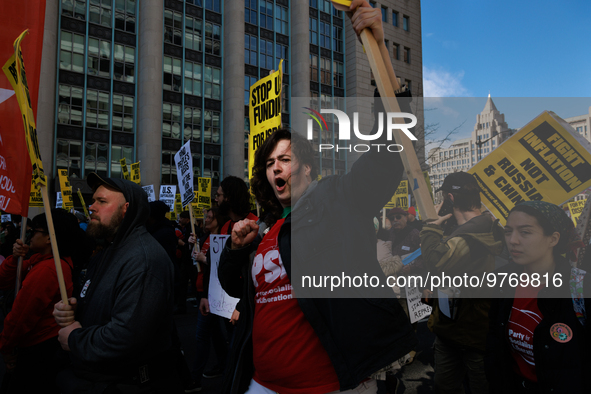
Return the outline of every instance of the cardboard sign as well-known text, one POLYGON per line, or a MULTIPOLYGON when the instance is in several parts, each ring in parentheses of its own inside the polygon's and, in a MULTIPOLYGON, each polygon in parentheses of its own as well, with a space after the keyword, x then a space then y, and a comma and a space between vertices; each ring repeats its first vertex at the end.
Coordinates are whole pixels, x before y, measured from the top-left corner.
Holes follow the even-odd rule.
POLYGON ((150 202, 156 201, 155 194, 154 185, 147 185, 149 186, 144 186, 142 187, 145 192, 146 192, 148 199, 149 203, 150 202))
POLYGON ((207 209, 211 208, 211 191, 212 179, 208 178, 198 177, 198 203, 203 210, 203 208, 207 209))
POLYGON ((576 228, 578 219, 582 212, 585 206, 587 199, 582 200, 568 203, 568 207, 571 215, 571 218, 573 221, 576 228))
POLYGON ((140 168, 140 162, 136 162, 138 163, 133 163, 131 166, 131 180, 135 183, 139 185, 140 185, 141 181, 140 168))
POLYGON ((183 208, 180 194, 175 194, 174 212, 178 217, 183 210, 183 208))
POLYGON ((545 111, 469 170, 475 177, 481 189, 481 198, 483 203, 500 221, 504 225, 510 210, 521 201, 542 200, 560 205, 591 186, 591 144, 576 133, 570 125, 551 112, 545 111))
POLYGON ((254 163, 254 158, 256 150, 261 146, 265 139, 275 131, 281 127, 281 99, 283 72, 282 71, 282 64, 283 60, 281 60, 277 71, 258 81, 250 87, 249 115, 250 129, 248 152, 249 180, 252 176, 252 170, 254 163))
POLYGON ((177 175, 180 195, 181 196, 183 208, 193 201, 194 197, 193 188, 193 169, 190 145, 190 140, 188 140, 175 155, 174 159, 177 170, 177 175))
POLYGON ((409 194, 408 185, 408 180, 402 180, 399 185, 395 193, 392 198, 383 208, 390 209, 397 207, 408 211, 408 192, 409 194))
POLYGON ((406 300, 408 308, 410 320, 411 324, 423 319, 429 316, 432 312, 432 307, 428 305, 421 302, 421 298, 422 294, 417 287, 405 287, 406 295, 406 300))
POLYGON ((126 160, 125 158, 121 158, 120 161, 121 168, 124 179, 129 180, 130 180, 130 176, 126 162, 126 160))
POLYGON ((198 203, 199 199, 199 194, 196 190, 194 193, 194 199, 192 203, 191 202, 191 207, 193 210, 193 217, 196 219, 202 219, 203 217, 203 207, 198 203))
POLYGON ((174 211, 174 206, 176 190, 176 186, 174 185, 163 185, 160 187, 159 200, 162 201, 168 205, 170 211, 174 211))
POLYGON ((1 223, 10 222, 11 220, 11 214, 2 214, 1 216, 0 214, 0 219, 1 223))
POLYGON ((223 317, 230 319, 239 299, 231 297, 225 292, 221 286, 217 273, 218 271, 220 256, 226 241, 231 235, 212 235, 210 237, 210 248, 209 250, 211 261, 210 279, 208 296, 210 312, 223 317))

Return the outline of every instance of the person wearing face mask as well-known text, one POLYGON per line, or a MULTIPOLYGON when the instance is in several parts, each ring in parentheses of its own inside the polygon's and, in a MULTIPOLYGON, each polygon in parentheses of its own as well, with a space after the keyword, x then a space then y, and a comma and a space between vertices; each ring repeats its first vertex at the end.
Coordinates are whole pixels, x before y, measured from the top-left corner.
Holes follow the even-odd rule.
POLYGON ((516 205, 509 214, 505 228, 505 241, 511 257, 510 263, 502 268, 504 273, 520 278, 518 285, 499 287, 490 310, 490 327, 487 346, 486 367, 492 393, 588 393, 588 381, 591 370, 591 326, 588 322, 586 311, 591 307, 591 284, 584 271, 571 267, 564 255, 570 251, 574 241, 574 224, 559 206, 543 201, 528 201, 516 205), (533 280, 537 276, 540 280, 533 280))

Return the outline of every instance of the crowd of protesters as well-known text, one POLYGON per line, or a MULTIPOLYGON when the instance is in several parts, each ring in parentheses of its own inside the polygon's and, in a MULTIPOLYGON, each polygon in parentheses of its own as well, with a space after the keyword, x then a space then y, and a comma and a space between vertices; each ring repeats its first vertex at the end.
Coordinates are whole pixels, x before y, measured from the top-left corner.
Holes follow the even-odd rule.
MULTIPOLYGON (((479 184, 472 175, 461 172, 448 175, 440 189, 444 202, 436 207, 438 219, 420 221, 414 209, 390 209, 381 223, 378 215, 403 178, 403 165, 399 155, 377 150, 363 154, 347 174, 317 179, 317 164, 311 144, 300 135, 281 128, 268 136, 256 154, 250 188, 261 208, 263 220, 251 212, 249 187, 237 176, 226 177, 215 192, 215 205, 204 212, 203 226, 192 227, 188 211, 181 213, 177 223, 166 218, 169 207, 161 201, 148 202, 145 192, 133 182, 90 174, 86 179, 94 194, 89 218, 57 208, 51 211, 55 240, 44 213, 26 221, 22 240, 20 224, 4 223, 0 235, 0 290, 4 290, 4 323, 0 338, 0 350, 6 369, 0 393, 189 393, 202 391, 202 378, 223 377, 219 392, 235 394, 374 393, 395 393, 403 370, 416 357, 416 323, 411 325, 403 287, 378 289, 375 297, 322 297, 313 292, 302 298, 292 292, 293 267, 310 266, 327 272, 335 261, 345 268, 361 269, 384 278, 415 274, 481 275, 487 273, 540 275, 561 273, 565 286, 532 285, 500 286, 485 294, 470 288, 423 289, 423 301, 433 307, 427 326, 435 334, 433 390, 438 393, 585 393, 591 365, 591 335, 586 312, 589 282, 584 270, 571 266, 576 240, 572 221, 559 206, 543 201, 525 201, 511 210, 504 227, 481 207, 479 184), (185 315, 189 298, 196 299, 195 359, 186 360, 173 315, 185 315), (214 269, 223 288, 230 296, 240 299, 229 320, 211 312, 208 286, 214 269), (210 236, 229 235, 216 268, 211 262, 210 236), (419 250, 422 256, 405 265, 405 257, 419 250), (214 348, 216 362, 210 362, 210 347, 214 348), (53 255, 57 249, 60 259, 57 266, 53 255)), ((362 0, 354 0, 351 20, 355 33, 371 28, 381 52, 386 53, 380 12, 362 0)), ((377 98, 375 113, 384 109, 377 98)), ((408 96, 403 88, 396 96, 408 96)))

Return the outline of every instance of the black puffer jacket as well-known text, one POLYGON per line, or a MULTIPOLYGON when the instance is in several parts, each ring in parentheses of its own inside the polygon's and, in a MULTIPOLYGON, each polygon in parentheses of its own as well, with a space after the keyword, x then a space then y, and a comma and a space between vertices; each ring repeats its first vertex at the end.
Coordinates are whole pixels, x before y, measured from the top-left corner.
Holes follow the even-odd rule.
MULTIPOLYGON (((372 219, 393 195, 402 177, 403 169, 399 154, 387 152, 383 149, 378 153, 375 149, 361 156, 348 174, 341 176, 330 176, 311 184, 283 223, 278 237, 279 251, 300 308, 318 336, 334 367, 342 390, 354 388, 364 379, 408 353, 417 343, 408 319, 390 288, 385 285, 386 279, 377 261, 376 240, 372 219), (379 277, 384 287, 357 289, 335 290, 302 288, 302 275, 315 275, 321 272, 339 276, 343 273, 348 276, 363 275, 379 277)), ((248 300, 247 307, 243 308, 235 335, 226 390, 232 394, 245 392, 253 375, 252 342, 251 337, 253 324, 255 291, 250 274, 252 263, 249 258, 256 249, 256 244, 240 249, 232 250, 230 240, 224 249, 220 260, 219 275, 223 288, 232 296, 248 300)), ((373 143, 394 143, 384 139, 373 143)), ((376 113, 383 110, 380 103, 376 107, 376 113)))
MULTIPOLYGON (((562 261, 557 265, 556 272, 561 274, 562 287, 556 288, 552 286, 553 276, 549 277, 550 287, 542 289, 538 298, 538 307, 542 315, 542 322, 534 329, 533 348, 536 372, 540 393, 589 393, 588 379, 591 375, 591 325, 589 314, 591 304, 591 277, 587 274, 583 282, 587 320, 585 326, 580 323, 575 314, 569 287, 570 267, 567 262, 562 261), (550 329, 556 323, 563 323, 572 329, 573 335, 571 340, 564 344, 552 339, 550 329)), ((498 298, 493 301, 489 314, 490 324, 485 361, 487 376, 489 380, 491 393, 513 393, 520 382, 520 378, 514 371, 515 362, 511 354, 511 346, 508 340, 507 328, 516 289, 509 287, 499 290, 498 298)), ((519 274, 523 272, 523 267, 510 263, 504 272, 519 274)))

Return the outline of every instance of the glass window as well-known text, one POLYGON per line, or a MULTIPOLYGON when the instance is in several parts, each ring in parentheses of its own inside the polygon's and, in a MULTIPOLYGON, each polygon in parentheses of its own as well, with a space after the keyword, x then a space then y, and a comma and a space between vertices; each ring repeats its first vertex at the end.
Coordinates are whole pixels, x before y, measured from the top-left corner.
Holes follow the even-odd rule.
POLYGON ((184 123, 183 136, 185 142, 189 140, 197 141, 201 141, 201 121, 202 113, 200 108, 185 107, 184 118, 184 123))
POLYGON ((117 29, 126 31, 131 33, 135 33, 136 19, 136 0, 115 0, 115 28, 117 29))
POLYGON ((410 29, 410 23, 409 19, 410 19, 408 16, 404 15, 403 18, 403 28, 405 31, 409 31, 410 29))
POLYGON ((309 27, 310 35, 309 39, 311 44, 318 45, 318 23, 317 19, 309 17, 309 27))
POLYGON ((57 169, 67 169, 69 177, 74 178, 80 178, 81 176, 82 141, 57 139, 57 146, 56 165, 57 169))
POLYGON ((273 31, 273 2, 268 0, 259 0, 259 23, 260 27, 268 29, 273 31))
POLYGON ((264 39, 260 39, 260 67, 265 68, 271 70, 273 69, 273 42, 264 39))
POLYGON ((176 45, 182 45, 182 14, 177 12, 172 11, 168 9, 165 9, 164 14, 164 42, 176 45))
POLYGON ((319 78, 318 77, 318 57, 319 56, 310 54, 310 80, 316 82, 318 82, 319 78))
POLYGON ((209 66, 205 66, 204 81, 204 97, 219 100, 221 99, 221 69, 209 66))
POLYGON ((287 8, 276 4, 275 13, 275 21, 276 25, 275 27, 275 31, 282 34, 287 35, 289 34, 288 12, 287 8))
POLYGON ((193 95, 198 96, 202 96, 202 65, 197 63, 187 62, 186 60, 185 64, 184 81, 184 93, 193 95))
POLYGON ((162 173, 161 180, 161 184, 166 185, 176 185, 178 181, 177 176, 176 166, 174 160, 175 151, 163 150, 162 153, 162 162, 161 169, 162 173))
POLYGON ((255 66, 258 66, 257 60, 258 56, 257 55, 257 37, 251 35, 245 34, 245 63, 255 66))
POLYGON ((341 28, 337 26, 333 26, 333 50, 339 52, 343 52, 343 45, 342 28, 341 28))
POLYGON ((327 58, 321 57, 320 60, 320 67, 321 83, 323 84, 330 85, 331 83, 331 60, 327 58))
POLYGON ((117 80, 133 83, 134 82, 135 68, 135 48, 126 46, 119 44, 115 44, 114 49, 114 78, 117 80))
POLYGON ((398 27, 398 12, 394 11, 392 13, 392 22, 393 26, 398 27))
POLYGON ((205 0, 205 8, 219 13, 220 11, 220 0, 205 0))
POLYGON ((110 77, 110 64, 111 46, 111 42, 97 39, 95 38, 88 38, 88 57, 87 72, 89 75, 93 75, 108 78, 110 77))
POLYGON ((221 40, 221 26, 210 22, 205 22, 205 52, 215 55, 220 56, 221 40))
POLYGON ((382 19, 383 22, 387 22, 387 8, 383 6, 381 7, 382 19))
POLYGON ((181 59, 173 58, 164 55, 164 63, 163 88, 166 90, 170 90, 180 92, 181 90, 181 59))
POLYGON ((61 30, 60 55, 60 69, 83 73, 84 73, 84 62, 85 40, 84 36, 61 30))
POLYGON ((215 111, 206 110, 204 113, 204 141, 207 142, 219 144, 220 142, 220 113, 215 111))
POLYGON ((399 44, 395 43, 392 43, 392 54, 394 59, 396 60, 400 60, 399 48, 399 44))
POLYGON ((111 27, 112 6, 112 0, 90 0, 89 15, 89 21, 93 23, 102 25, 106 27, 111 27))
POLYGON ((86 0, 61 0, 62 8, 62 15, 70 16, 77 19, 84 20, 86 19, 86 0))
POLYGON ((245 22, 257 25, 257 0, 245 0, 245 22))
POLYGON ((202 21, 199 19, 187 16, 185 18, 185 48, 191 49, 197 51, 201 51, 202 31, 202 21))
POLYGON ((344 88, 344 78, 343 63, 334 60, 333 65, 333 82, 335 87, 344 88))
POLYGON ((58 118, 58 123, 63 124, 67 124, 79 126, 83 126, 82 125, 83 88, 65 85, 60 84, 58 89, 59 91, 58 118))
POLYGON ((86 90, 86 127, 105 129, 109 129, 109 104, 110 96, 109 92, 93 90, 86 90))
POLYGON ((410 52, 411 52, 410 48, 406 47, 404 47, 404 62, 410 64, 411 62, 410 52))
POLYGON ((320 24, 320 46, 329 49, 331 49, 330 31, 330 24, 321 21, 320 24))
POLYGON ((275 56, 275 65, 274 70, 278 70, 280 60, 283 59, 283 64, 282 68, 284 73, 289 74, 288 53, 289 55, 288 47, 284 45, 280 44, 276 44, 275 49, 276 47, 275 56))
POLYGON ((128 132, 133 132, 134 114, 134 97, 121 95, 117 94, 113 94, 113 108, 112 129, 114 130, 128 132))
POLYGON ((252 76, 245 75, 244 78, 244 91, 245 89, 244 96, 244 106, 249 105, 250 95, 250 88, 253 84, 257 82, 257 78, 252 76))

